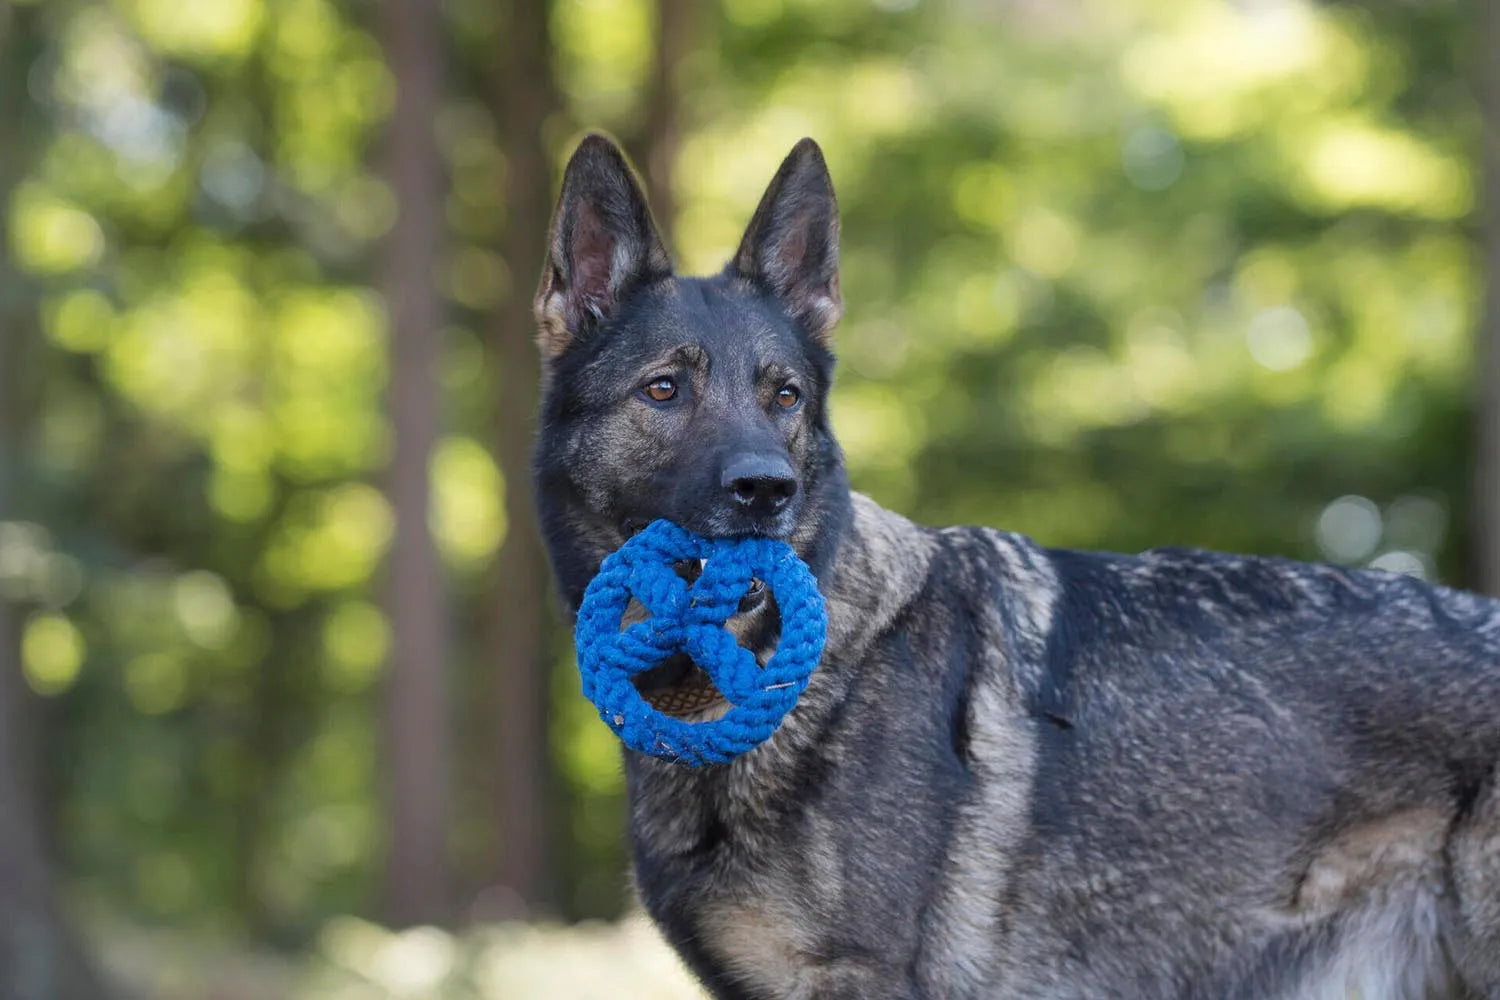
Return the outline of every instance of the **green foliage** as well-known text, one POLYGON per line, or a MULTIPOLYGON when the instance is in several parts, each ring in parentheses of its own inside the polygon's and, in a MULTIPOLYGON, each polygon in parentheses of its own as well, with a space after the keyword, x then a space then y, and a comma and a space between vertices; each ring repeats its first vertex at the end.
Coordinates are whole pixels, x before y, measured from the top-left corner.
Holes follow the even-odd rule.
MULTIPOLYGON (((689 270, 719 267, 781 157, 803 133, 823 143, 843 204, 843 369, 833 408, 857 486, 923 521, 997 524, 1055 544, 1134 548, 1179 543, 1375 564, 1464 583, 1471 347, 1479 278, 1471 239, 1478 118, 1460 68, 1471 13, 1460 4, 1333 5, 1147 0, 1009 4, 731 0, 703 12, 700 40, 677 74, 687 123, 676 175, 678 259, 689 270)), ((4 213, 6 237, 37 323, 21 517, 0 525, 0 588, 32 609, 23 634, 26 680, 50 702, 59 845, 74 886, 109 910, 144 920, 304 944, 335 914, 367 910, 382 844, 377 777, 378 677, 390 639, 375 597, 392 515, 378 487, 389 452, 385 309, 373 289, 373 252, 396 210, 372 164, 394 85, 359 5, 320 0, 69 0, 34 8, 28 92, 45 125, 4 213)), ((502 480, 485 445, 495 374, 479 338, 494 307, 528 290, 539 259, 501 259, 507 155, 488 109, 493 60, 506 58, 503 26, 488 4, 459 0, 444 6, 455 53, 447 107, 435 126, 447 160, 449 251, 434 264, 450 304, 441 381, 448 433, 433 463, 434 528, 460 607, 458 689, 483 687, 483 577, 505 532, 502 480)), ((616 914, 623 889, 619 758, 560 662, 552 750, 564 784, 564 909, 572 916, 616 914)), ((577 125, 636 133, 650 69, 653 7, 644 0, 579 0, 555 5, 556 64, 569 110, 548 131, 559 165, 577 125)), ((488 853, 486 804, 464 791, 452 840, 464 885, 477 887, 488 853)), ((455 727, 466 771, 492 769, 482 724, 455 727)))

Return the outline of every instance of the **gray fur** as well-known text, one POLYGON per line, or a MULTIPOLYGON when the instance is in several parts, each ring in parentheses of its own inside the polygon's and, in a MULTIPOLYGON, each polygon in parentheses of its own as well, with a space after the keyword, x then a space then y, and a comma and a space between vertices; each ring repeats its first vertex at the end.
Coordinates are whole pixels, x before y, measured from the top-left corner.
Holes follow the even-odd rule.
MULTIPOLYGON (((636 518, 668 516, 715 534, 734 512, 712 488, 719 436, 754 434, 790 457, 802 486, 791 514, 748 530, 789 539, 816 570, 829 610, 829 645, 804 697, 770 741, 728 765, 696 769, 626 753, 635 882, 647 911, 718 999, 888 1000, 1008 998, 1056 1000, 1410 1000, 1500 997, 1500 603, 1393 575, 1170 549, 1133 556, 1045 549, 1022 537, 982 528, 924 529, 848 490, 821 400, 829 379, 824 330, 789 290, 838 289, 822 258, 773 253, 790 219, 825 218, 833 203, 821 158, 799 146, 757 214, 737 259, 790 267, 751 286, 734 265, 721 279, 649 278, 617 303, 622 320, 559 313, 547 376, 536 468, 544 529, 569 604, 636 518), (662 349, 687 351, 672 370, 692 391, 691 406, 662 411, 629 396, 629 388, 657 369, 662 349), (763 360, 770 356, 807 386, 806 410, 778 414, 766 401, 763 360)), ((736 632, 762 655, 775 643, 775 604, 747 597, 736 632)), ((622 219, 620 238, 653 245, 636 227, 649 214, 628 199, 608 212, 565 205, 577 217, 622 219)), ((597 147, 588 153, 609 199, 626 191, 597 147)))
POLYGON ((1500 842, 1492 770, 1500 750, 1500 610, 1493 602, 1396 577, 1183 552, 1093 561, 1120 635, 1081 640, 1058 704, 1042 689, 1057 667, 1020 654, 1046 643, 1033 628, 1068 629, 1052 555, 1016 537, 988 531, 919 529, 861 499, 827 596, 836 636, 804 701, 770 744, 727 767, 694 772, 652 760, 632 761, 632 819, 638 854, 672 871, 671 855, 692 856, 702 817, 685 818, 685 802, 716 813, 736 837, 733 860, 672 905, 700 948, 723 964, 723 996, 890 997, 1346 997, 1495 996, 1500 946, 1500 842), (935 802, 922 794, 937 763, 900 747, 946 745, 952 735, 923 715, 945 670, 961 659, 967 675, 968 737, 958 796, 935 802), (822 786, 812 802, 789 787, 786 776, 806 771, 809 756, 819 760, 822 786), (1090 735, 1091 755, 1073 761, 1057 746, 1090 735), (949 577, 948 600, 937 601, 919 581, 949 577), (1177 614, 1199 615, 1206 634, 1183 633, 1177 614), (978 657, 955 649, 961 632, 978 657), (892 651, 914 645, 915 663, 892 651), (936 843, 913 831, 946 831, 936 843), (1066 730, 1047 717, 1065 710, 1066 730))

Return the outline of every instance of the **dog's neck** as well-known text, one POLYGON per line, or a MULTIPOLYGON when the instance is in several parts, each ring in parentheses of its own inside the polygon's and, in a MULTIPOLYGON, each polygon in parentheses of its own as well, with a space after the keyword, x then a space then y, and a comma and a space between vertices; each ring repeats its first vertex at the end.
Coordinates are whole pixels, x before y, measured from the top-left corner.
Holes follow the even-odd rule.
POLYGON ((812 566, 821 583, 828 610, 828 637, 824 660, 846 661, 860 655, 869 644, 919 592, 927 576, 936 543, 932 532, 881 506, 863 494, 851 493, 852 509, 826 567, 812 566))
MULTIPOLYGON (((817 578, 829 618, 823 663, 855 660, 919 591, 927 575, 934 543, 933 533, 884 508, 865 495, 844 490, 839 509, 827 512, 818 531, 807 538, 793 537, 793 545, 817 578)), ((774 648, 775 626, 766 629, 764 615, 772 613, 763 605, 751 613, 731 618, 726 626, 765 663, 774 648)))
POLYGON ((773 825, 766 818, 793 805, 800 760, 824 740, 828 725, 861 677, 861 664, 869 650, 924 587, 937 549, 937 534, 883 508, 862 494, 847 494, 851 503, 836 532, 826 531, 823 539, 833 541, 820 562, 811 559, 828 612, 828 636, 821 663, 796 707, 767 742, 725 766, 696 769, 628 751, 625 758, 638 863, 646 855, 691 853, 718 819, 733 826, 740 846, 753 852, 773 825))
POLYGON ((828 620, 827 639, 821 661, 797 707, 767 743, 730 766, 740 770, 785 769, 793 758, 822 739, 825 725, 860 678, 860 666, 870 648, 921 591, 926 582, 937 545, 937 534, 885 509, 864 495, 850 493, 851 506, 825 568, 814 567, 826 605, 828 620))

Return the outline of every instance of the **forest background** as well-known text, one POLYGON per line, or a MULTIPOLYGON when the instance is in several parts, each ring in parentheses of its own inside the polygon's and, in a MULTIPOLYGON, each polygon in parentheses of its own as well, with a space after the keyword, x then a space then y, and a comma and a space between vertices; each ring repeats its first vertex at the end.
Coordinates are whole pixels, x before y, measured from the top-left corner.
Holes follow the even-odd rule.
POLYGON ((627 906, 619 749, 582 699, 535 527, 526 471, 537 380, 529 307, 561 164, 584 129, 606 128, 631 150, 683 271, 721 267, 778 161, 803 134, 823 144, 844 210, 841 372, 831 407, 856 487, 920 521, 996 524, 1056 545, 1120 549, 1189 545, 1373 566, 1500 594, 1500 0, 721 0, 0 0, 0 1000, 109 997, 600 997, 694 995, 627 906))

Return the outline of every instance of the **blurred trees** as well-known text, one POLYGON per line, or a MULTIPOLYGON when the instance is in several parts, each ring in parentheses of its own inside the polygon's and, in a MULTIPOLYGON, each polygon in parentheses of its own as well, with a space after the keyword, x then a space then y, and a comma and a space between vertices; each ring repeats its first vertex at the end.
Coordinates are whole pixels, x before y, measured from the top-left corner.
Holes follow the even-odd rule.
POLYGON ((493 678, 483 703, 499 737, 493 745, 495 838, 500 856, 486 907, 491 915, 524 916, 553 910, 557 903, 554 833, 558 805, 549 742, 551 675, 558 651, 554 647, 550 575, 537 526, 529 472, 539 373, 530 296, 538 275, 549 226, 553 171, 545 128, 559 111, 560 99, 552 65, 552 5, 544 0, 510 0, 504 21, 505 57, 493 62, 492 99, 506 151, 504 236, 500 242, 509 280, 509 292, 495 313, 489 351, 497 377, 493 414, 493 449, 505 486, 506 535, 494 569, 487 642, 493 678))
MULTIPOLYGON (((0 998, 7 1000, 94 1000, 110 995, 60 906, 39 777, 46 721, 22 678, 23 629, 30 596, 17 587, 0 587, 0 998)), ((42 350, 35 307, 27 276, 17 266, 9 246, 0 242, 0 530, 37 513, 28 446, 38 408, 38 388, 32 377, 42 350)), ((16 9, 0 0, 0 106, 14 110, 0 119, 0 204, 15 196, 40 143, 40 121, 26 98, 26 69, 41 50, 41 17, 35 9, 16 9)))
POLYGON ((391 642, 386 681, 381 767, 384 773, 389 843, 384 878, 383 917, 399 925, 443 921, 449 913, 446 831, 449 819, 449 708, 450 624, 440 557, 429 527, 429 473, 441 435, 442 414, 438 396, 443 304, 433 265, 443 251, 443 167, 435 127, 442 101, 444 52, 438 9, 424 0, 390 0, 381 6, 384 47, 395 93, 386 143, 386 177, 396 216, 385 239, 386 263, 383 290, 390 325, 389 414, 392 439, 389 493, 393 524, 385 587, 391 642))
POLYGON ((688 96, 680 78, 697 45, 697 27, 707 11, 705 5, 687 0, 659 0, 655 5, 652 57, 641 127, 628 145, 644 182, 644 189, 661 233, 670 243, 675 223, 677 204, 673 176, 684 132, 683 108, 688 96))
POLYGON ((1482 22, 1476 73, 1483 111, 1480 163, 1484 194, 1483 229, 1485 305, 1476 343, 1478 383, 1475 518, 1477 584, 1492 595, 1500 596, 1500 62, 1492 56, 1500 42, 1500 0, 1485 0, 1479 5, 1482 22))
POLYGON ((0 585, 11 609, 25 697, 44 702, 48 741, 35 764, 69 888, 94 912, 296 945, 337 913, 387 911, 395 920, 615 913, 623 902, 621 793, 616 745, 577 694, 566 638, 557 627, 526 474, 536 388, 529 305, 559 166, 582 127, 605 127, 635 150, 684 270, 719 268, 781 157, 805 133, 824 144, 843 206, 845 320, 834 414, 857 486, 920 520, 996 523, 1051 543, 1135 549, 1165 543, 1287 553, 1478 583, 1471 503, 1476 441, 1475 350, 1484 272, 1476 243, 1481 124, 1466 65, 1476 10, 1462 3, 1355 5, 1081 0, 1078 4, 728 0, 712 5, 636 0, 452 0, 440 6, 301 0, 63 0, 18 6, 34 33, 22 57, 7 60, 7 110, 7 183, 4 357, 10 481, 27 503, 0 508, 0 585))

